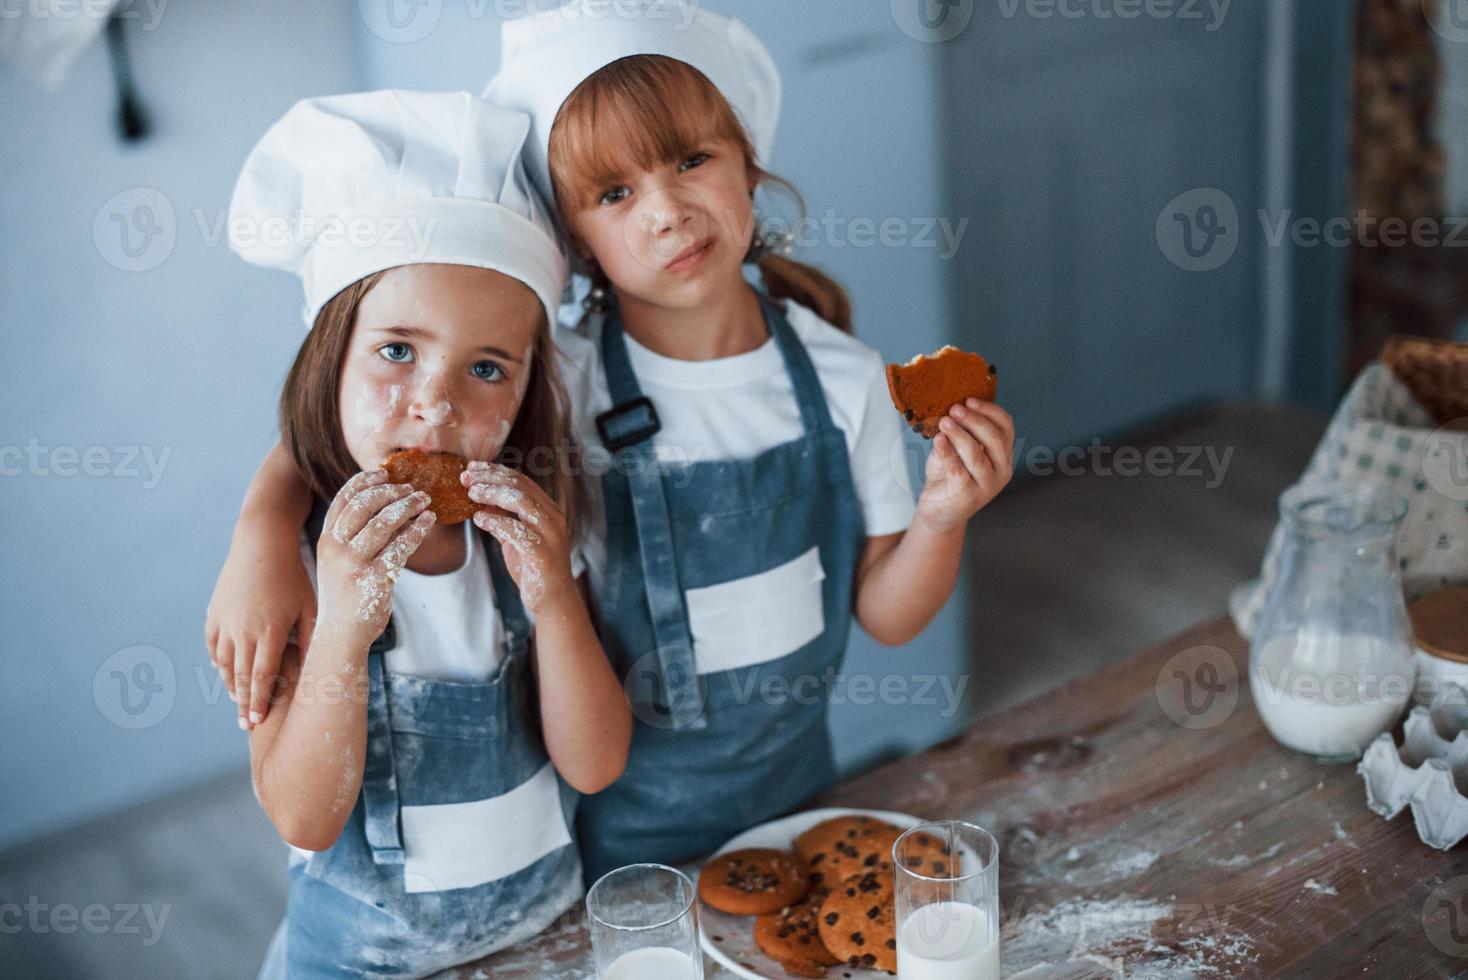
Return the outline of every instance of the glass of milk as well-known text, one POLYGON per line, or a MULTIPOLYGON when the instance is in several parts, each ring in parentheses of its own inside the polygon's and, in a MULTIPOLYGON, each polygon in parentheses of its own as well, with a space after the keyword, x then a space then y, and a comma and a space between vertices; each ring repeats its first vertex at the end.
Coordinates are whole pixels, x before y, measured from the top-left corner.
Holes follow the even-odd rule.
POLYGON ((1276 579, 1255 627, 1250 654, 1250 686, 1256 708, 1272 735, 1285 746, 1329 762, 1357 760, 1370 742, 1397 722, 1414 689, 1417 666, 1394 547, 1397 531, 1409 505, 1404 497, 1359 483, 1307 483, 1290 488, 1280 498, 1282 545, 1276 579))
POLYGON ((702 980, 703 976, 694 887, 689 878, 677 869, 657 864, 636 864, 609 872, 592 885, 586 899, 591 940, 598 980, 702 980))
POLYGON ((960 821, 947 821, 916 826, 902 835, 894 845, 898 980, 1000 980, 998 867, 998 844, 992 835, 981 827, 960 821), (931 862, 931 837, 943 841, 953 859, 947 871, 938 872, 931 862))

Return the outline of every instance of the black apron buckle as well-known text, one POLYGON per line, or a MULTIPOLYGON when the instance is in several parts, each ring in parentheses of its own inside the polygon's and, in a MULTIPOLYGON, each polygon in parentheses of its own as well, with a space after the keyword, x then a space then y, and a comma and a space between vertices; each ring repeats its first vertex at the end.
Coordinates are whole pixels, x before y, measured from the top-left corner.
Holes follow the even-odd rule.
POLYGON ((614 453, 647 440, 661 430, 661 424, 656 409, 649 398, 642 396, 617 406, 597 416, 596 425, 604 447, 610 452, 614 453))

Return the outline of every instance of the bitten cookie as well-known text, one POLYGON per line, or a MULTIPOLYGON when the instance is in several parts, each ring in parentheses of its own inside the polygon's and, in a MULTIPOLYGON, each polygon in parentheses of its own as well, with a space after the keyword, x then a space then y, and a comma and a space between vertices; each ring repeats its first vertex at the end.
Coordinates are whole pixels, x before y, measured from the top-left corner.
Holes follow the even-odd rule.
POLYGON ((796 837, 795 849, 810 867, 813 884, 833 885, 863 871, 872 870, 885 863, 890 866, 892 845, 901 834, 901 829, 887 822, 866 815, 854 815, 827 819, 796 837))
POLYGON ((809 877, 805 867, 794 854, 771 849, 743 849, 716 856, 705 865, 699 877, 698 896, 710 906, 720 911, 735 915, 762 915, 776 912, 796 902, 805 895, 809 887, 809 877))
POLYGON ((393 483, 409 483, 416 489, 429 493, 431 500, 428 509, 436 515, 437 523, 442 525, 457 524, 469 519, 478 511, 488 508, 471 500, 466 489, 460 481, 460 475, 467 466, 466 460, 452 453, 415 450, 404 450, 391 454, 383 465, 393 483))
POLYGON ((929 439, 939 432, 939 422, 954 405, 970 398, 993 402, 997 392, 997 368, 977 354, 961 351, 949 345, 930 355, 919 355, 903 365, 886 365, 886 375, 893 404, 914 431, 929 439))
POLYGON ((759 948, 789 973, 806 977, 820 977, 825 975, 827 967, 843 962, 826 948, 820 937, 818 918, 822 904, 830 889, 813 887, 802 900, 777 912, 757 917, 753 935, 759 948))
POLYGON ((826 949, 852 967, 870 967, 895 972, 897 968, 894 895, 895 885, 893 872, 889 870, 868 872, 851 877, 831 893, 822 905, 818 919, 820 936, 826 949))

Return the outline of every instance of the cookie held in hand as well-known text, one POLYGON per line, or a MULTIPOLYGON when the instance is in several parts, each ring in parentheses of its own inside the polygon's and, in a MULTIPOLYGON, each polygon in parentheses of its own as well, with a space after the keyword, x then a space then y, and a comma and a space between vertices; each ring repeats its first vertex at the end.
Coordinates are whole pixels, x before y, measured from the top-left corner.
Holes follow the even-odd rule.
POLYGON ((477 512, 488 508, 471 500, 465 487, 460 481, 460 475, 467 466, 467 461, 456 454, 437 451, 404 450, 390 454, 383 465, 391 482, 411 484, 415 489, 428 493, 431 499, 428 509, 434 513, 439 525, 457 524, 469 519, 477 512))
POLYGON ((809 876, 803 864, 795 855, 772 849, 753 848, 733 851, 714 857, 704 867, 698 879, 698 896, 712 908, 733 915, 763 915, 777 912, 801 899, 809 889, 809 876))
POLYGON ((997 393, 997 369, 978 354, 963 352, 949 345, 930 355, 919 355, 903 365, 887 364, 886 375, 893 404, 914 431, 929 439, 939 432, 939 422, 954 405, 971 398, 993 402, 997 393))

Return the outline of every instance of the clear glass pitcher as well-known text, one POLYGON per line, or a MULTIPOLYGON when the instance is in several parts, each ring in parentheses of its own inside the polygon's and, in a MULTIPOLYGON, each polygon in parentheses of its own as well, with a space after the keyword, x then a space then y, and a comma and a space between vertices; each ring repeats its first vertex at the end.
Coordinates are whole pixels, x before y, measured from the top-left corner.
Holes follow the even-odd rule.
POLYGON ((1268 730, 1283 745, 1331 763, 1356 759, 1377 735, 1392 728, 1409 699, 1415 682, 1416 663, 1394 547, 1398 528, 1409 507, 1405 497, 1361 485, 1311 482, 1290 488, 1279 498, 1284 539, 1276 578, 1256 625, 1250 654, 1250 685, 1255 704, 1268 730))

